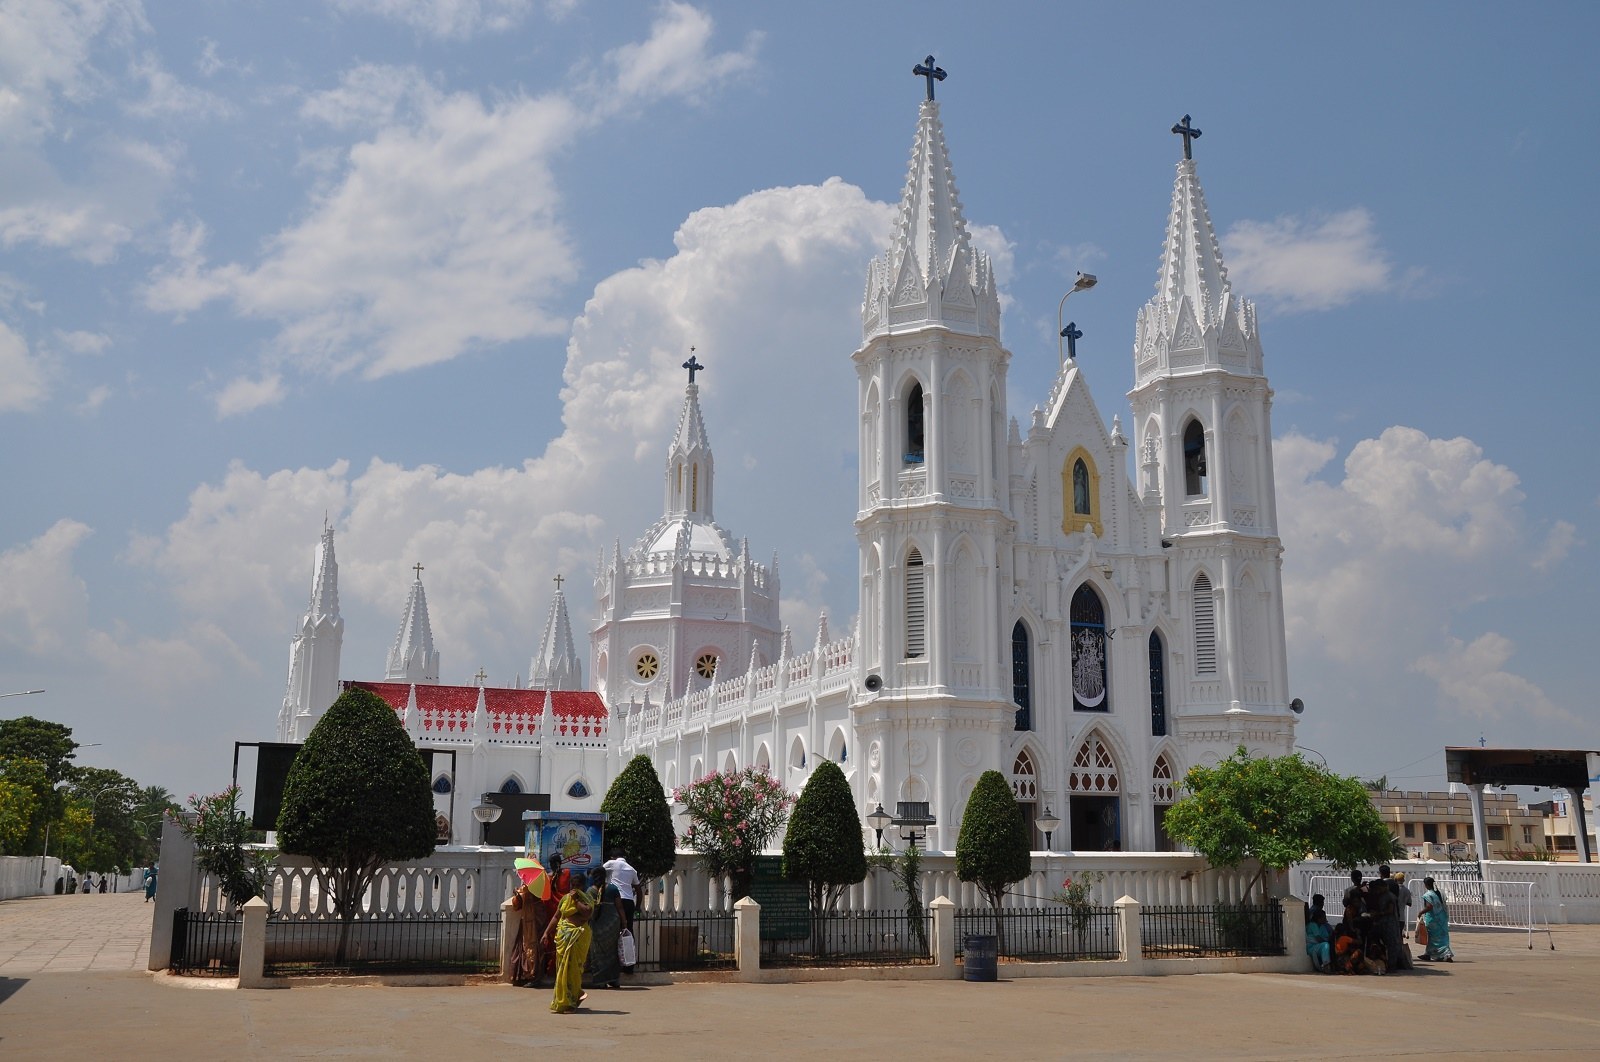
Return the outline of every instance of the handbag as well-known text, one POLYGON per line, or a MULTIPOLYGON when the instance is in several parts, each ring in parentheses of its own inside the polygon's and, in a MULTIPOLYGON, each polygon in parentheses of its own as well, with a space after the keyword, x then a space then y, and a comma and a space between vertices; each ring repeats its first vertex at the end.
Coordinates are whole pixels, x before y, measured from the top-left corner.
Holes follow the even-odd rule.
POLYGON ((1419 945, 1426 945, 1429 939, 1425 922, 1420 916, 1417 921, 1414 933, 1414 940, 1419 945))
POLYGON ((618 948, 620 965, 626 968, 632 968, 637 963, 637 951, 634 938, 630 930, 622 930, 619 935, 618 942, 618 948))

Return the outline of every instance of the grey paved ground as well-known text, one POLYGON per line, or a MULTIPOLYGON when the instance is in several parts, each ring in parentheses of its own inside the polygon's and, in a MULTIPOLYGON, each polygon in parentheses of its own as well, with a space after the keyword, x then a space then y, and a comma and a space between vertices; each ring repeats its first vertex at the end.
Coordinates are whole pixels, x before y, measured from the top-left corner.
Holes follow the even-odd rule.
POLYGON ((1529 951, 1525 935, 1457 931, 1458 962, 1385 978, 1249 975, 1003 981, 999 984, 854 982, 782 986, 684 985, 591 993, 590 1010, 566 1017, 547 1013, 548 993, 495 985, 438 988, 298 986, 285 991, 209 990, 127 969, 106 970, 96 965, 124 959, 112 942, 149 923, 148 907, 114 898, 82 897, 0 903, 0 997, 0 1058, 76 1060, 131 1052, 170 1059, 381 1057, 463 1061, 515 1057, 535 1049, 586 1052, 589 1059, 1044 1059, 1067 1058, 1194 1059, 1364 1058, 1600 1058, 1600 1007, 1596 1006, 1600 927, 1555 927, 1553 953, 1542 934, 1529 951), (94 903, 106 942, 97 946, 81 928, 63 948, 26 936, 82 924, 83 902, 94 903), (49 956, 38 972, 16 966, 28 956, 49 956), (64 971, 75 955, 79 972, 64 971))
POLYGON ((151 919, 155 904, 145 902, 141 893, 54 895, 0 902, 0 978, 48 972, 117 971, 144 970, 147 966, 151 919))

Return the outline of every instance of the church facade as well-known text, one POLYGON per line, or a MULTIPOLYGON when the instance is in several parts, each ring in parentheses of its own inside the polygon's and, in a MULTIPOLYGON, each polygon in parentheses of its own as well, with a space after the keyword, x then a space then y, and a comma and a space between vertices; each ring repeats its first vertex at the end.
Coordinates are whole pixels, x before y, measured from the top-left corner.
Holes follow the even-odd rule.
MULTIPOLYGON (((545 791, 557 809, 595 810, 610 780, 634 754, 650 755, 667 790, 712 771, 762 767, 798 793, 821 758, 840 764, 864 816, 879 807, 915 819, 929 849, 953 850, 967 797, 984 770, 1004 773, 1043 847, 1047 809, 1053 850, 1160 850, 1170 846, 1161 822, 1185 771, 1245 747, 1260 755, 1286 754, 1293 746, 1271 446, 1271 398, 1253 304, 1233 293, 1190 152, 1187 117, 1153 298, 1136 315, 1129 420, 1103 420, 1076 359, 1065 358, 1045 400, 1019 419, 1006 408, 1010 352, 1003 346, 994 269, 968 233, 930 77, 889 248, 866 266, 861 346, 851 355, 858 409, 858 612, 849 631, 832 632, 827 616, 798 636, 781 622, 779 562, 762 563, 714 519, 715 463, 691 358, 681 414, 666 453, 663 515, 625 551, 619 542, 598 558, 586 684, 559 583, 525 689, 441 686, 419 567, 383 681, 359 683, 386 697, 421 745, 460 747, 453 770, 434 765, 441 810, 449 792, 545 791)), ((332 529, 323 530, 310 604, 294 641, 278 737, 298 742, 337 693, 341 636, 332 529)), ((470 836, 469 800, 456 799, 453 834, 470 836)), ((840 352, 840 389, 851 372, 840 352)))
POLYGON ((711 520, 712 452, 692 382, 668 463, 668 512, 630 552, 603 559, 595 587, 601 616, 592 638, 593 673, 613 713, 618 761, 646 752, 669 788, 710 771, 764 766, 797 791, 821 757, 841 765, 865 815, 878 807, 933 818, 924 833, 931 849, 953 850, 965 801, 984 770, 1004 772, 1031 821, 1052 813, 1052 848, 1158 850, 1169 846, 1161 820, 1186 769, 1246 747, 1261 755, 1293 748, 1271 452, 1270 395, 1253 305, 1232 291, 1189 150, 1177 167, 1155 294, 1136 318, 1130 425, 1103 421, 1076 360, 1065 360, 1045 401, 1019 422, 1006 408, 1008 352, 1000 341, 1000 307, 991 263, 971 242, 932 91, 920 111, 908 175, 889 249, 868 265, 860 347, 853 353, 859 415, 859 609, 853 631, 835 641, 824 617, 813 638, 798 644, 776 615, 777 563, 764 572, 711 520), (677 492, 683 468, 698 468, 703 509, 677 492))

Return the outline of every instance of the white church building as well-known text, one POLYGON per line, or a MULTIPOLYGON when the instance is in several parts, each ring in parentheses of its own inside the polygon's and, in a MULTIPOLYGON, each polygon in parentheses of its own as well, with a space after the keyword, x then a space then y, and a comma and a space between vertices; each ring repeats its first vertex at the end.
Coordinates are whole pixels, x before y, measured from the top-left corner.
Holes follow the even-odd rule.
MULTIPOLYGON (((595 810, 613 774, 635 754, 650 755, 667 789, 711 771, 764 766, 797 793, 821 758, 841 765, 863 813, 926 804, 928 848, 953 850, 967 796, 984 770, 1003 772, 1031 820, 1053 811, 1055 850, 1159 850, 1169 846, 1161 822, 1185 770, 1245 747, 1270 756, 1292 749, 1268 387, 1254 306, 1232 291, 1196 173, 1187 117, 1154 295, 1134 321, 1130 440, 1118 415, 1107 428, 1076 360, 1065 359, 1046 399, 1019 421, 1006 407, 1008 363, 992 264, 970 241, 930 80, 913 141, 909 171, 889 248, 867 265, 860 346, 852 355, 859 413, 858 612, 851 630, 833 633, 825 616, 799 645, 780 617, 778 560, 766 566, 714 519, 715 465, 691 358, 683 408, 666 456, 663 515, 626 552, 618 545, 598 561, 587 690, 559 585, 525 690, 441 686, 419 571, 383 682, 362 683, 387 698, 422 745, 460 745, 456 779, 436 772, 435 792, 497 792, 508 782, 550 793, 556 808, 595 810)), ((340 638, 332 529, 323 531, 310 606, 294 641, 279 740, 299 741, 337 692, 340 638)), ((456 802, 457 835, 472 823, 456 802)))

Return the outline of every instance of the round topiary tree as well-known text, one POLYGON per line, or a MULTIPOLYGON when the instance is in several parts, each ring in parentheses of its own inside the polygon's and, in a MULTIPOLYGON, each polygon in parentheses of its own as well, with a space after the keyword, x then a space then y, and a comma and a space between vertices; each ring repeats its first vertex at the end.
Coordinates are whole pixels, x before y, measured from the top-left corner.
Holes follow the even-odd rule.
POLYGON ((1010 885, 1028 877, 1032 870, 1028 830, 1009 784, 1000 772, 991 769, 981 776, 969 798, 963 816, 956 849, 956 870, 958 879, 975 883, 988 899, 996 915, 996 936, 1000 933, 998 913, 1003 896, 1010 885))
POLYGON ((672 869, 676 858, 676 837, 670 808, 658 775, 649 756, 641 754, 634 757, 611 784, 599 810, 611 816, 606 824, 606 840, 609 847, 626 852, 628 860, 640 877, 640 887, 672 869))
POLYGON ((808 780, 793 809, 783 843, 784 873, 789 879, 807 881, 812 912, 821 913, 831 909, 844 889, 865 879, 868 867, 864 846, 864 831, 848 782, 837 764, 823 759, 808 780))
POLYGON ((318 876, 342 921, 335 961, 343 963, 349 926, 372 879, 384 863, 430 855, 435 843, 434 809, 427 768, 391 707, 373 693, 359 689, 346 689, 323 716, 300 749, 287 776, 277 828, 281 852, 307 856, 316 862, 318 876))

